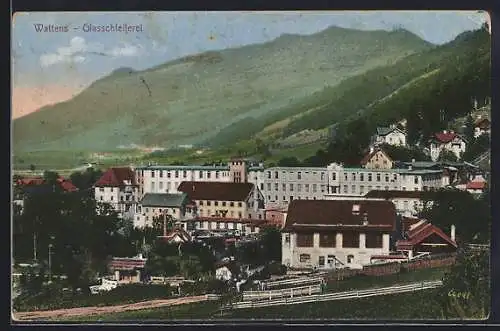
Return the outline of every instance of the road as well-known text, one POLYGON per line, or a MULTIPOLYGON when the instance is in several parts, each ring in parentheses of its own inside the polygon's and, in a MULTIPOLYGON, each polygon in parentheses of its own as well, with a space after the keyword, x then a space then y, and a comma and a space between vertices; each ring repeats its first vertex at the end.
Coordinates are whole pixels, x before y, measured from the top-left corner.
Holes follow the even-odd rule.
POLYGON ((46 311, 22 312, 13 313, 12 315, 14 320, 19 321, 28 321, 49 319, 58 318, 64 318, 82 316, 87 316, 99 314, 117 313, 118 312, 157 308, 167 306, 177 305, 191 303, 206 301, 208 296, 204 295, 202 296, 182 297, 182 298, 158 300, 153 300, 130 304, 101 307, 85 307, 62 309, 46 311))

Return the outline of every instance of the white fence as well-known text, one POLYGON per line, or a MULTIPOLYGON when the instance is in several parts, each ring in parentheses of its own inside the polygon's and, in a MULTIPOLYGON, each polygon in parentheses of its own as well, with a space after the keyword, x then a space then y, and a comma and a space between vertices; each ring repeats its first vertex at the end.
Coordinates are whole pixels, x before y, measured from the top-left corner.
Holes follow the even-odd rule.
POLYGON ((305 278, 285 279, 287 280, 274 281, 264 282, 262 283, 262 287, 266 289, 271 289, 276 287, 285 286, 291 286, 312 285, 320 284, 323 282, 323 278, 319 277, 311 278, 313 277, 303 277, 305 278))
POLYGON ((265 301, 243 301, 232 305, 232 307, 237 309, 246 308, 264 307, 268 306, 285 305, 338 300, 366 297, 402 293, 435 288, 442 286, 442 281, 427 281, 429 282, 414 283, 406 285, 363 290, 332 293, 317 295, 313 295, 302 297, 296 297, 265 301))
POLYGON ((269 300, 286 297, 290 297, 291 298, 299 296, 310 295, 321 293, 321 285, 310 285, 312 286, 307 286, 290 288, 278 290, 260 291, 247 291, 243 292, 243 301, 247 301, 269 300))

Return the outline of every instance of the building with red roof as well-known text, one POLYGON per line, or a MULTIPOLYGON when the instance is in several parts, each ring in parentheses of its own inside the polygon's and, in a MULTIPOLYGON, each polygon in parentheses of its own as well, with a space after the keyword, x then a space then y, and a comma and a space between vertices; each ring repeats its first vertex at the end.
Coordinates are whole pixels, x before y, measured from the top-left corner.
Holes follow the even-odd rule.
POLYGON ((396 229, 396 210, 392 202, 381 200, 293 200, 289 207, 282 236, 282 263, 293 268, 334 268, 339 267, 360 268, 364 265, 371 264, 371 255, 388 255, 390 250, 390 236, 396 229))
POLYGON ((465 139, 460 135, 452 131, 443 130, 445 131, 436 133, 431 137, 430 142, 430 156, 433 161, 438 161, 440 154, 444 151, 448 151, 454 153, 459 160, 464 152, 465 152, 467 143, 465 139))
POLYGON ((105 172, 94 185, 95 198, 97 202, 108 203, 118 212, 121 217, 126 217, 133 218, 136 212, 139 191, 134 172, 130 167, 112 167, 105 172))

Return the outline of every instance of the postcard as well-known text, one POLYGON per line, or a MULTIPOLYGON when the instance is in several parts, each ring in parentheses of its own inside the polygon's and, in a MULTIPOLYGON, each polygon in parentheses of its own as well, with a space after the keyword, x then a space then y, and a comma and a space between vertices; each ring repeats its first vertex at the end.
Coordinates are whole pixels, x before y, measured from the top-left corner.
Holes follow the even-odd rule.
POLYGON ((491 24, 487 13, 480 11, 389 11, 201 12, 17 12, 12 17, 12 319, 18 323, 54 322, 142 322, 256 320, 289 321, 297 320, 354 321, 484 320, 490 315, 490 230, 491 24))

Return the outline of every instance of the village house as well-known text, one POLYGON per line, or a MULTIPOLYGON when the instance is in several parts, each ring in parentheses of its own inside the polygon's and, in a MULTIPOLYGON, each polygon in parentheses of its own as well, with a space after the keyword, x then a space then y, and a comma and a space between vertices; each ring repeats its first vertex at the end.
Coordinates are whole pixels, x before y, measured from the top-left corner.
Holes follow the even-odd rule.
POLYGON ((383 144, 387 144, 395 146, 406 146, 406 133, 395 125, 392 125, 388 127, 378 127, 376 133, 372 138, 372 145, 376 145, 375 146, 383 144))
POLYGON ((438 161, 439 157, 443 151, 448 151, 454 153, 457 159, 461 159, 462 154, 465 152, 467 143, 465 139, 453 131, 445 130, 439 133, 435 133, 432 138, 431 136, 429 149, 432 161, 438 161))
POLYGON ((284 227, 285 223, 285 215, 286 217, 287 208, 280 207, 270 205, 272 206, 266 206, 265 215, 265 219, 268 224, 276 227, 280 229, 284 227))
POLYGON ((474 137, 477 138, 482 135, 485 134, 490 134, 491 124, 490 120, 487 118, 482 118, 480 117, 475 121, 474 126, 474 137))
POLYGON ((196 231, 203 230, 201 231, 222 232, 233 232, 240 235, 246 235, 254 233, 259 233, 264 226, 269 226, 266 220, 260 219, 238 218, 232 218, 217 216, 210 217, 197 217, 196 219, 184 222, 189 223, 194 223, 194 230, 196 231))
POLYGON ((263 185, 263 174, 264 168, 262 163, 254 163, 241 159, 233 159, 224 165, 176 165, 160 166, 154 165, 137 167, 135 171, 140 187, 139 194, 141 196, 147 193, 181 193, 178 189, 180 183, 184 181, 201 182, 249 182, 262 189, 263 185))
POLYGON ((209 182, 181 182, 178 190, 188 195, 191 200, 195 202, 199 217, 218 217, 241 218, 264 218, 264 214, 263 210, 264 206, 262 195, 257 187, 253 183, 209 182))
POLYGON ((328 269, 345 267, 361 269, 363 265, 370 264, 371 255, 388 255, 390 250, 390 238, 396 228, 396 211, 393 203, 389 201, 355 200, 294 200, 290 205, 287 213, 285 226, 282 232, 282 263, 291 268, 324 268, 328 269))
POLYGON ((139 203, 134 221, 134 226, 140 228, 153 225, 153 218, 161 216, 170 217, 177 221, 182 221, 182 220, 196 217, 196 209, 194 203, 191 202, 187 194, 183 193, 178 193, 174 194, 168 193, 146 193, 139 203))
POLYGON ((399 215, 406 216, 416 216, 423 210, 425 206, 428 207, 432 206, 433 201, 431 200, 432 198, 429 192, 423 191, 400 191, 390 190, 386 191, 380 190, 372 190, 365 195, 365 198, 370 199, 381 199, 390 201, 395 204, 396 211, 399 215))
POLYGON ((133 219, 136 212, 138 197, 138 186, 135 177, 134 171, 128 167, 112 167, 107 170, 94 185, 94 192, 96 201, 102 203, 106 203, 112 206, 117 211, 119 216, 128 219, 133 219))
POLYGON ((137 257, 129 258, 113 257, 108 266, 109 270, 114 274, 114 280, 118 281, 118 284, 123 284, 138 283, 142 281, 144 276, 144 270, 147 259, 142 256, 140 253, 137 257))
POLYGON ((193 240, 190 234, 181 226, 174 226, 174 228, 170 230, 165 229, 163 235, 158 238, 164 241, 164 242, 171 243, 187 243, 193 240))
POLYGON ((375 148, 371 147, 370 150, 360 162, 362 167, 368 169, 391 169, 393 166, 393 161, 388 154, 384 152, 381 148, 375 148))
POLYGON ((407 231, 403 235, 403 239, 396 241, 396 250, 411 259, 419 255, 432 254, 454 253, 457 249, 457 245, 455 241, 455 226, 451 225, 451 232, 450 237, 440 229, 434 225, 424 220, 419 220, 415 223, 410 225, 407 231))

